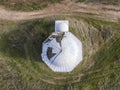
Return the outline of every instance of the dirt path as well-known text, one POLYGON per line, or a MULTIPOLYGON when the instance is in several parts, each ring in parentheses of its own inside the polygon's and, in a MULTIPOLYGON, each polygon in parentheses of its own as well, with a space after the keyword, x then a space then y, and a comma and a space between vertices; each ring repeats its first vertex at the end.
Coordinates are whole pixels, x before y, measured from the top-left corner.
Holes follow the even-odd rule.
POLYGON ((103 19, 108 21, 112 21, 116 22, 120 21, 120 6, 103 5, 99 4, 100 5, 96 5, 91 3, 87 4, 83 3, 65 2, 61 2, 63 3, 51 5, 46 8, 43 10, 41 10, 29 12, 13 11, 5 9, 2 7, 0 7, 0 19, 5 20, 17 21, 22 20, 27 20, 31 19, 40 18, 56 15, 74 15, 72 14, 79 15, 83 15, 81 16, 87 15, 87 16, 96 18, 103 19))

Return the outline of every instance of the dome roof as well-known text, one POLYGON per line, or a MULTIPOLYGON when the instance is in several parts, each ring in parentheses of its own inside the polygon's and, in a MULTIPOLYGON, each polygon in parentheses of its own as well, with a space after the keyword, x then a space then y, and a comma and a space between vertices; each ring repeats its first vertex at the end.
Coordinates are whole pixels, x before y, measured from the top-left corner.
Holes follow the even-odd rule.
POLYGON ((42 52, 41 56, 42 54, 42 59, 48 66, 49 67, 54 71, 57 72, 69 72, 73 70, 80 62, 81 60, 82 62, 82 44, 72 33, 68 32, 56 32, 58 33, 54 32, 56 33, 52 33, 51 37, 50 35, 43 43, 42 52))

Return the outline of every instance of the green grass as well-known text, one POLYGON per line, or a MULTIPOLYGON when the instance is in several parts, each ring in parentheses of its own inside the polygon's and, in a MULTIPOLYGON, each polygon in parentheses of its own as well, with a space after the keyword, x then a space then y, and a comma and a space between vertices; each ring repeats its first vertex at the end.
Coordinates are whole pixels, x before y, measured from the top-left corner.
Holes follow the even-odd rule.
POLYGON ((119 74, 120 68, 120 55, 119 57, 120 49, 120 35, 119 30, 120 26, 116 23, 106 22, 92 19, 86 20, 83 18, 76 19, 75 17, 70 18, 70 31, 73 33, 82 41, 84 50, 83 52, 84 58, 83 62, 76 67, 72 72, 68 73, 56 73, 49 69, 45 63, 41 61, 41 55, 40 57, 42 43, 51 33, 54 29, 54 20, 59 19, 68 19, 69 21, 69 17, 48 17, 48 18, 37 20, 33 20, 21 22, 15 22, 17 23, 11 22, 2 22, 0 23, 5 25, 2 29, 2 32, 0 32, 0 62, 2 69, 1 71, 0 69, 0 82, 4 83, 0 83, 0 87, 4 90, 16 89, 17 90, 40 90, 38 89, 47 90, 65 90, 69 89, 80 90, 119 90, 120 86, 120 72, 119 74), (80 27, 76 24, 77 22, 80 26, 80 27), (8 77, 13 77, 11 78, 7 78, 8 77), (97 24, 97 28, 96 25, 93 24, 97 24), (100 30, 101 28, 102 26, 102 30, 100 30))
POLYGON ((90 24, 94 25, 95 26, 104 25, 108 25, 109 27, 109 25, 113 27, 116 27, 114 26, 119 27, 120 27, 120 23, 118 22, 119 23, 113 22, 105 21, 91 18, 84 18, 84 20, 88 22, 90 24))
POLYGON ((95 64, 91 69, 86 72, 86 76, 82 78, 83 82, 80 86, 82 89, 80 90, 85 90, 83 89, 84 87, 82 86, 86 85, 87 86, 91 86, 93 88, 94 86, 94 89, 87 89, 90 90, 94 90, 102 88, 100 89, 105 90, 119 90, 120 86, 120 72, 119 74, 120 68, 119 54, 120 52, 120 34, 115 35, 113 38, 112 38, 105 44, 101 47, 99 51, 93 56, 93 60, 94 59, 96 63, 95 64), (95 73, 89 73, 87 72, 92 72, 92 71, 95 73))
POLYGON ((119 5, 120 1, 118 0, 76 0, 79 2, 90 2, 94 3, 101 4, 114 5, 119 5))
POLYGON ((50 4, 58 3, 62 0, 0 0, 0 5, 2 5, 9 9, 14 10, 26 11, 30 11, 37 10, 45 8, 50 4))
MULTIPOLYGON (((4 6, 8 9, 15 10, 24 11, 28 11, 39 10, 45 8, 50 4, 59 3, 64 0, 0 0, 0 5, 4 6)), ((99 1, 93 0, 77 0, 78 3, 79 2, 95 2, 99 3, 108 4, 119 5, 120 1, 119 3, 119 0, 108 0, 110 1, 104 0, 99 1)), ((75 1, 76 1, 76 0, 72 0, 75 1)))
POLYGON ((23 57, 29 59, 31 59, 33 57, 40 57, 38 56, 41 51, 41 44, 47 37, 48 36, 49 36, 53 29, 54 28, 49 26, 54 23, 49 23, 44 20, 42 20, 42 22, 38 20, 37 22, 36 20, 32 22, 24 22, 20 24, 16 27, 19 27, 14 29, 10 32, 4 33, 1 34, 1 41, 0 45, 1 43, 0 51, 1 51, 11 56, 18 57, 23 57), (44 31, 45 30, 47 31, 44 31))
POLYGON ((78 2, 85 2, 87 0, 78 0, 78 2))

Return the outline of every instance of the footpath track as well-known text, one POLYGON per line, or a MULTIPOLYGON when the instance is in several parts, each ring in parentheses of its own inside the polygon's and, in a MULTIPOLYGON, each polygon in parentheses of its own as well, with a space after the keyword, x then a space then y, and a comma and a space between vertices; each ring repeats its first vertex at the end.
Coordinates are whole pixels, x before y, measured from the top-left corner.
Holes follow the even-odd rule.
POLYGON ((43 18, 46 17, 60 15, 58 16, 67 15, 71 16, 73 15, 82 16, 86 16, 86 15, 90 17, 96 18, 102 20, 110 21, 115 22, 120 22, 120 6, 106 5, 98 4, 86 3, 88 4, 83 3, 67 2, 63 2, 65 3, 53 4, 55 5, 50 5, 46 8, 42 10, 28 12, 20 11, 14 11, 6 9, 2 6, 0 6, 0 20, 7 20, 14 21, 27 20, 39 18, 43 18))

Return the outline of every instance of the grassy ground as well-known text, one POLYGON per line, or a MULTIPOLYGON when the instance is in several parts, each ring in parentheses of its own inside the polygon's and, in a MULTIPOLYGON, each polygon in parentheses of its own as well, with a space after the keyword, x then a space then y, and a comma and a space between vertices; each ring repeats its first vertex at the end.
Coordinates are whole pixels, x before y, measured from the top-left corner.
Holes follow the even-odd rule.
POLYGON ((76 1, 83 2, 90 2, 99 4, 100 3, 108 5, 120 5, 120 1, 118 0, 78 0, 76 1))
MULTIPOLYGON (((28 11, 39 10, 45 8, 50 4, 59 3, 62 1, 66 1, 64 0, 0 0, 0 5, 4 6, 8 9, 15 10, 24 11, 28 11)), ((72 0, 74 3, 74 1, 77 2, 87 2, 98 3, 99 5, 99 3, 111 5, 119 5, 120 1, 118 0, 72 0)))
POLYGON ((62 0, 0 0, 0 5, 3 5, 9 9, 16 10, 18 10, 29 11, 42 9, 48 6, 48 4, 52 4, 60 2, 62 0))
POLYGON ((119 90, 120 86, 120 72, 119 74, 120 66, 120 54, 119 56, 120 50, 120 33, 119 29, 120 29, 119 23, 107 22, 102 21, 89 18, 73 17, 49 17, 47 18, 38 20, 34 20, 19 22, 1 22, 0 25, 1 29, 0 36, 0 68, 2 68, 0 71, 0 83, 1 81, 0 86, 1 90, 9 90, 13 89, 20 90, 40 90, 38 89, 45 90, 90 90, 119 90), (54 20, 56 19, 68 19, 70 22, 70 31, 73 33, 82 41, 83 45, 84 53, 83 51, 84 58, 83 62, 76 67, 72 72, 68 73, 56 73, 50 70, 47 66, 47 65, 42 62, 40 54, 41 52, 41 47, 42 43, 50 34, 54 29, 54 20))
POLYGON ((93 2, 105 4, 118 5, 120 5, 120 1, 118 0, 89 0, 87 1, 93 2))

